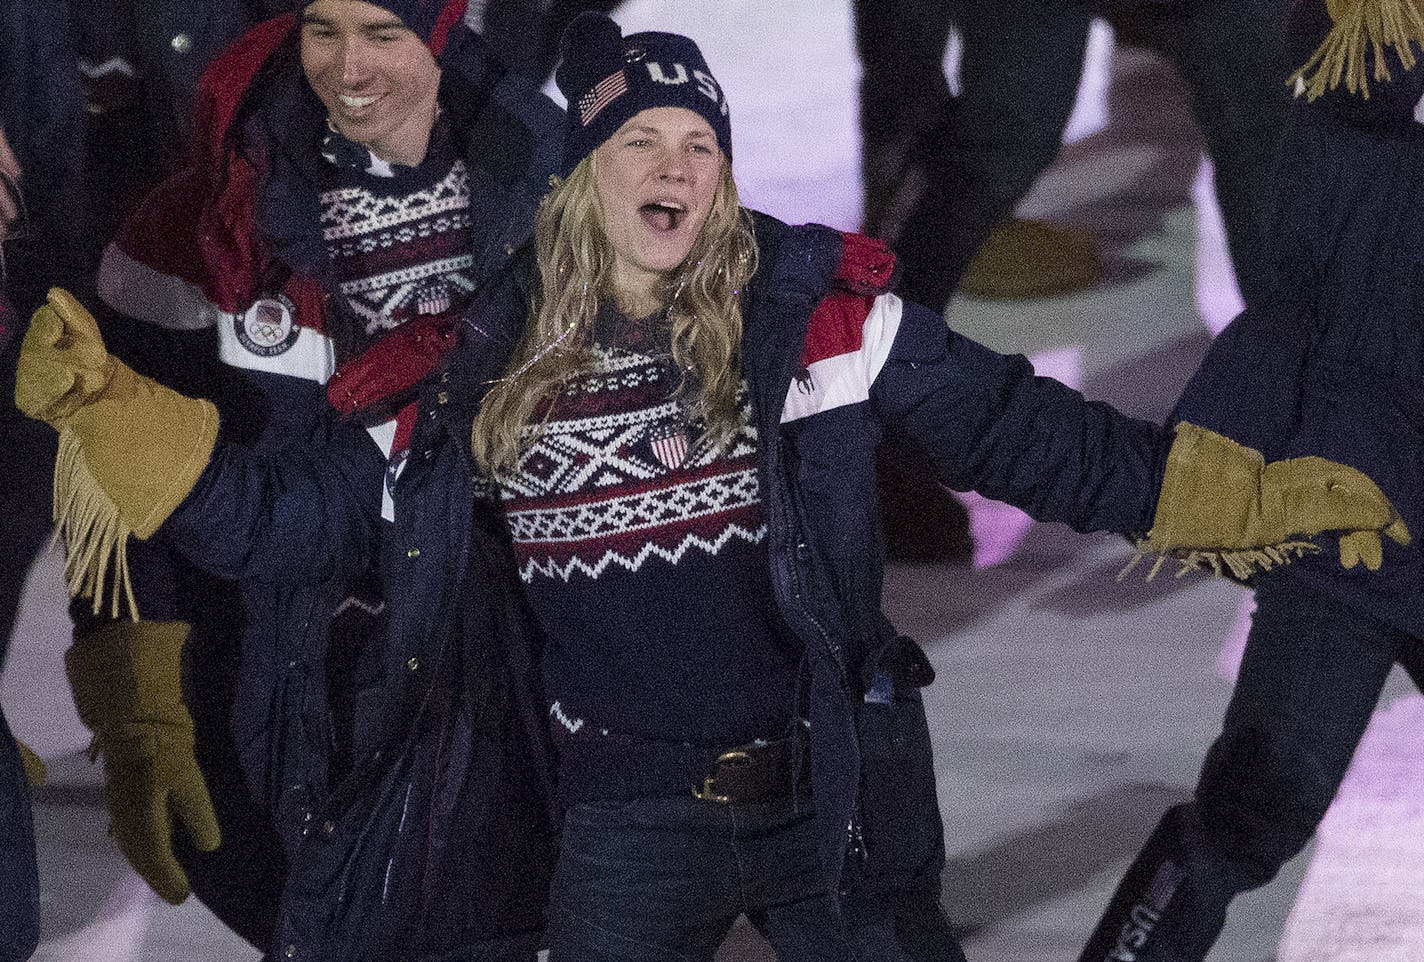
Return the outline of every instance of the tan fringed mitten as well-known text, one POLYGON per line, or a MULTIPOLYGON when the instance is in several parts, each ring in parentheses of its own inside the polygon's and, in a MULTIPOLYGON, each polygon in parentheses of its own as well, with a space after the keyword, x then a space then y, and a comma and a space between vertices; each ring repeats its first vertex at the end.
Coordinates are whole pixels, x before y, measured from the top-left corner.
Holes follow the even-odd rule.
POLYGON ((205 780, 196 760, 194 724, 182 695, 182 653, 190 628, 185 622, 116 622, 105 625, 77 639, 65 656, 66 670, 81 721, 94 733, 90 758, 102 755, 111 835, 134 870, 165 900, 176 905, 189 895, 189 881, 172 848, 176 826, 181 825, 199 851, 212 851, 221 844, 221 834, 205 780))
POLYGON ((217 437, 218 416, 212 403, 186 397, 136 373, 108 354, 93 317, 67 291, 52 289, 47 303, 36 311, 21 347, 16 379, 16 407, 56 428, 60 434, 54 484, 54 516, 68 550, 66 577, 71 594, 92 597, 95 614, 102 609, 106 574, 112 567, 111 614, 117 618, 122 594, 134 618, 138 617, 128 574, 126 544, 129 535, 144 539, 152 535, 190 491, 209 460, 217 437))
POLYGON ((1123 575, 1145 554, 1161 554, 1151 573, 1155 575, 1168 556, 1180 560, 1184 570, 1201 567, 1243 578, 1319 549, 1306 538, 1327 531, 1339 532, 1340 563, 1348 569, 1362 562, 1372 571, 1382 563, 1382 535, 1407 546, 1411 533, 1388 499, 1369 477, 1356 469, 1316 456, 1265 462, 1260 453, 1197 425, 1182 421, 1170 451, 1152 529, 1138 545, 1138 554, 1123 575))

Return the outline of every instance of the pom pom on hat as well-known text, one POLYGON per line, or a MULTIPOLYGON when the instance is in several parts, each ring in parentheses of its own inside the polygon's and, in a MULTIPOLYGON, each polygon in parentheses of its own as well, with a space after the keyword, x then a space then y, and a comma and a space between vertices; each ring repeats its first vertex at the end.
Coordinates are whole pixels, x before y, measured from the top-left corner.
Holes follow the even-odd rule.
POLYGON ((566 28, 561 38, 560 61, 555 72, 555 83, 572 103, 571 91, 586 91, 614 71, 624 66, 624 48, 622 31, 618 24, 606 15, 594 12, 585 12, 578 15, 566 28))

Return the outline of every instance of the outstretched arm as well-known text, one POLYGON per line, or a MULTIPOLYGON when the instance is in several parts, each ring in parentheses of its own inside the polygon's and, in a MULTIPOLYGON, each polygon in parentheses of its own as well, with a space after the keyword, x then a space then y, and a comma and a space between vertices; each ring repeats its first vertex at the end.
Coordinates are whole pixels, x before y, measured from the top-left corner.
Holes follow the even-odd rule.
POLYGON ((278 457, 258 456, 243 446, 219 441, 208 463, 191 490, 163 527, 163 537, 203 570, 222 577, 237 578, 280 571, 299 573, 304 578, 325 578, 345 559, 375 557, 385 465, 381 453, 364 429, 353 423, 341 426, 328 442, 316 448, 287 449, 278 457))
POLYGON ((885 313, 889 350, 871 388, 872 400, 881 417, 902 429, 925 450, 942 483, 956 490, 970 490, 1018 506, 1038 520, 1063 522, 1080 531, 1099 530, 1141 534, 1149 529, 1172 438, 1171 432, 1156 424, 1124 416, 1108 405, 1086 400, 1080 393, 1051 378, 1037 376, 1025 357, 1001 355, 947 328, 943 320, 916 305, 881 296, 872 311, 885 313))
POLYGON ((1244 575, 1285 561, 1291 552, 1314 549, 1304 538, 1337 530, 1341 564, 1380 567, 1382 535, 1407 545, 1410 534, 1390 502, 1366 475, 1351 467, 1314 456, 1267 463, 1258 452, 1188 422, 1170 429, 1126 416, 1051 379, 1036 376, 1025 358, 1003 356, 946 329, 939 317, 887 294, 875 299, 866 322, 866 344, 887 340, 883 362, 875 370, 869 393, 877 411, 900 426, 924 448, 944 484, 1018 505, 1039 520, 1063 521, 1078 530, 1108 530, 1144 536, 1140 548, 1244 575))
POLYGON ((173 852, 174 825, 181 823, 201 851, 217 848, 221 837, 205 782, 194 757, 194 724, 181 695, 182 653, 189 626, 179 620, 140 621, 129 579, 126 549, 130 534, 144 540, 162 529, 166 542, 212 573, 233 578, 276 570, 295 578, 321 577, 343 558, 373 556, 384 464, 373 442, 355 425, 321 448, 263 458, 221 438, 214 405, 187 397, 135 372, 108 353, 92 316, 67 293, 56 290, 35 316, 24 341, 16 383, 16 406, 60 430, 62 453, 57 466, 56 504, 69 551, 67 563, 71 592, 92 594, 97 616, 113 569, 111 617, 118 618, 121 595, 135 621, 117 620, 84 633, 66 655, 66 666, 81 718, 95 734, 94 753, 103 755, 112 834, 131 865, 165 899, 176 904, 188 897, 188 879, 173 852))

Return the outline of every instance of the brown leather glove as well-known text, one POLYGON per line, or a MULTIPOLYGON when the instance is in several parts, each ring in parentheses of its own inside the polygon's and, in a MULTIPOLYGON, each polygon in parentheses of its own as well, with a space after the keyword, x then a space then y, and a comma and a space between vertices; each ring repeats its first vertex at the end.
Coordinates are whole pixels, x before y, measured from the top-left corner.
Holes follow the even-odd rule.
POLYGON ((182 622, 120 622, 105 625, 75 642, 64 658, 80 719, 95 733, 90 755, 103 755, 111 834, 133 869, 163 898, 176 906, 190 895, 188 878, 173 854, 174 822, 179 822, 200 851, 214 851, 222 841, 207 787, 194 756, 194 725, 181 693, 181 655, 190 627, 182 622))
MULTIPOLYGON (((134 372, 107 353, 94 318, 67 291, 51 289, 47 304, 36 310, 20 351, 15 387, 16 407, 32 417, 48 422, 61 433, 55 472, 55 516, 68 548, 66 574, 71 594, 93 596, 95 614, 100 610, 107 573, 116 565, 115 584, 134 605, 128 586, 125 544, 128 536, 150 537, 193 487, 212 454, 218 427, 217 411, 210 402, 188 398, 134 372)), ((119 598, 115 590, 112 613, 117 617, 119 598)))
POLYGON ((1362 561, 1369 570, 1378 570, 1382 561, 1382 536, 1406 546, 1410 541, 1410 532, 1387 497, 1368 476, 1356 469, 1320 457, 1303 457, 1266 463, 1260 453, 1194 424, 1182 421, 1170 452, 1152 528, 1139 550, 1172 555, 1219 568, 1224 564, 1240 577, 1285 561, 1289 556, 1315 547, 1303 538, 1329 531, 1339 532, 1340 563, 1349 569, 1362 561))

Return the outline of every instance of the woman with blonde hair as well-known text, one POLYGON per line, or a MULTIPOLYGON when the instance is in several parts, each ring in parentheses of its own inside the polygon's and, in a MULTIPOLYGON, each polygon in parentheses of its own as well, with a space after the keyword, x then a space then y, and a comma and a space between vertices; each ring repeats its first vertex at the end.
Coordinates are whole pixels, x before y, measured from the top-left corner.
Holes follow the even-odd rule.
POLYGON ((1235 550, 1288 540, 1247 520, 1242 508, 1274 471, 1312 487, 1340 466, 1275 466, 1258 475, 1254 453, 1186 424, 1176 434, 1123 416, 945 329, 942 319, 889 293, 894 256, 877 242, 817 227, 790 227, 740 208, 731 172, 731 132, 726 98, 691 40, 664 32, 624 36, 609 18, 589 14, 571 25, 556 78, 569 103, 564 178, 544 200, 535 229, 540 290, 525 331, 474 419, 473 453, 499 486, 521 579, 544 640, 541 663, 564 827, 550 915, 552 960, 709 958, 734 919, 744 912, 784 959, 962 959, 938 904, 943 845, 927 727, 918 691, 934 674, 916 643, 896 633, 879 610, 883 558, 874 489, 874 450, 885 426, 896 425, 922 444, 946 485, 985 493, 1078 528, 1145 533, 1148 551, 1190 545, 1241 571, 1281 556, 1235 550))
MULTIPOLYGON (((342 913, 391 946, 387 891, 407 892, 423 912, 471 896, 466 877, 505 871, 528 882, 537 852, 509 815, 537 785, 511 776, 546 751, 562 825, 546 931, 552 961, 709 959, 737 916, 745 914, 784 960, 963 959, 938 902, 944 851, 928 730, 918 689, 934 678, 927 657, 880 612, 883 556, 874 489, 874 448, 887 424, 921 442, 944 483, 1013 502, 1042 519, 1142 536, 1141 549, 1249 571, 1307 547, 1297 536, 1340 530, 1341 562, 1379 566, 1382 536, 1408 540, 1386 497, 1359 471, 1313 457, 1270 464, 1224 437, 1183 423, 1174 431, 1127 418, 946 329, 942 319, 889 293, 895 258, 878 242, 816 226, 792 227, 740 208, 732 174, 728 102, 693 41, 670 33, 623 34, 597 14, 571 24, 557 81, 569 100, 562 175, 540 207, 533 260, 485 284, 463 318, 457 355, 420 397, 410 458, 396 481, 396 526, 383 567, 414 580, 390 598, 389 623, 423 626, 385 642, 402 679, 384 719, 387 736, 315 818, 307 856, 342 880, 342 913), (495 799, 500 819, 460 820, 474 797, 495 799), (513 705, 526 726, 512 734, 498 705, 513 705), (486 750, 448 752, 468 738, 486 750)), ((349 494, 369 465, 287 452, 279 464, 247 458, 215 427, 211 409, 145 382, 106 356, 78 307, 58 294, 27 336, 20 403, 60 428, 93 498, 69 523, 81 543, 106 510, 123 530, 157 530, 200 559, 212 539, 247 562, 281 555, 294 576, 370 524, 380 505, 349 494), (165 455, 125 471, 145 443, 165 455)), ((401 931, 424 939, 432 930, 417 918, 401 931)))

